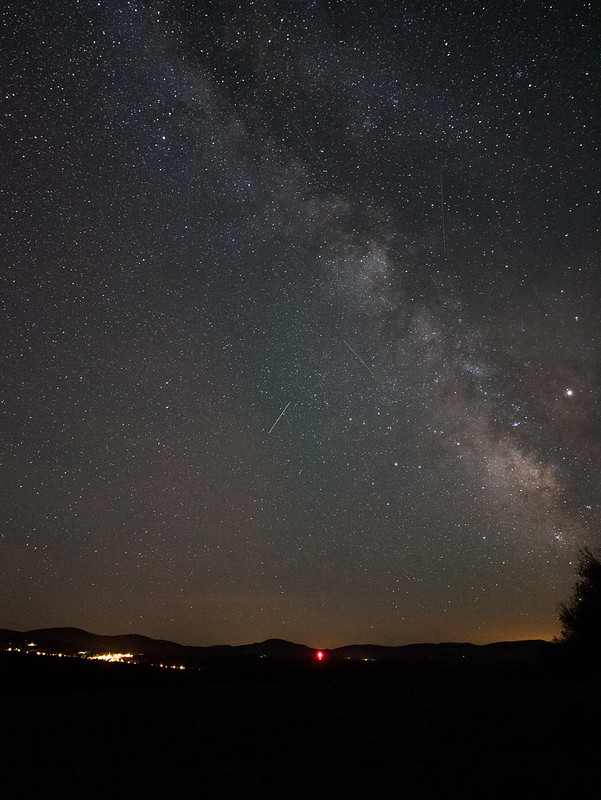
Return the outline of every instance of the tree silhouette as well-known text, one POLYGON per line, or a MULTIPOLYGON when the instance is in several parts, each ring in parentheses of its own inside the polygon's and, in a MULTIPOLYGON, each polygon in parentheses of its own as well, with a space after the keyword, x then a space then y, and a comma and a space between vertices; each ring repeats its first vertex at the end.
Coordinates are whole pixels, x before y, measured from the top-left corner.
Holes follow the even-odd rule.
POLYGON ((578 579, 569 602, 560 605, 559 619, 562 625, 559 641, 568 644, 576 646, 580 649, 597 654, 601 653, 601 561, 591 553, 587 547, 580 551, 577 573, 578 579))

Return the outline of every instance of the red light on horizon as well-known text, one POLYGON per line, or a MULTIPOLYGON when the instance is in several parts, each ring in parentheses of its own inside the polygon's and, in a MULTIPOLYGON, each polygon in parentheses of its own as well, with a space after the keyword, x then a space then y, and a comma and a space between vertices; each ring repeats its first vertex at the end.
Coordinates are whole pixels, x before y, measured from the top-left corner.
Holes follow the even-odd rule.
POLYGON ((325 657, 325 655, 323 651, 320 650, 316 652, 315 656, 318 661, 322 661, 325 657))

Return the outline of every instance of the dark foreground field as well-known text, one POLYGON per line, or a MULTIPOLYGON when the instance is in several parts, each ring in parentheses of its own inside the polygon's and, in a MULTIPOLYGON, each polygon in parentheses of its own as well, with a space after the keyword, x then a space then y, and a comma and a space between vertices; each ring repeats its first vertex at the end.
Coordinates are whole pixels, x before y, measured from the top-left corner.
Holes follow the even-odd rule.
POLYGON ((566 667, 402 668, 379 669, 371 664, 332 668, 311 665, 204 673, 173 673, 122 665, 103 665, 32 657, 8 658, 0 659, 1 796, 6 799, 50 797, 287 798, 599 798, 601 791, 601 687, 596 674, 566 667))

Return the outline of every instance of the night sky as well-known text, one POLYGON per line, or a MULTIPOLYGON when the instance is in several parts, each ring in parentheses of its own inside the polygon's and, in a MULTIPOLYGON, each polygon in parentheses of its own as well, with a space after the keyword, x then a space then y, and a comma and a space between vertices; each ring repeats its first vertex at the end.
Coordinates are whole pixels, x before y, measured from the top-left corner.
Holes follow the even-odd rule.
POLYGON ((244 643, 276 636, 314 646, 549 638, 558 633, 558 604, 570 594, 579 547, 600 544, 599 290, 601 11, 595 2, 359 2, 332 0, 173 2, 22 1, 5 3, 2 14, 1 243, 2 466, 0 508, 0 625, 20 630, 69 624, 99 633, 135 632, 189 644, 244 643))

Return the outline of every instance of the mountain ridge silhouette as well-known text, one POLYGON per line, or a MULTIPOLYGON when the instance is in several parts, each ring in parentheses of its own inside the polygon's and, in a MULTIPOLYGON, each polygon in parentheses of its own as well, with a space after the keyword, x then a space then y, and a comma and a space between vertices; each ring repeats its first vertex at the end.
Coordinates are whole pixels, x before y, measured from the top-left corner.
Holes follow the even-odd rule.
MULTIPOLYGON (((0 629, 0 647, 27 649, 32 645, 44 652, 74 655, 81 653, 100 655, 112 652, 127 652, 150 659, 195 663, 217 658, 231 658, 312 659, 317 652, 316 648, 278 638, 269 638, 263 641, 239 645, 226 644, 205 646, 183 645, 166 639, 156 639, 136 633, 111 635, 94 633, 75 627, 37 628, 21 632, 9 629, 0 629)), ((448 663, 533 662, 551 644, 543 639, 496 642, 480 645, 465 642, 419 643, 394 646, 371 644, 352 644, 334 648, 320 648, 328 660, 343 661, 375 661, 405 663, 448 663)))

